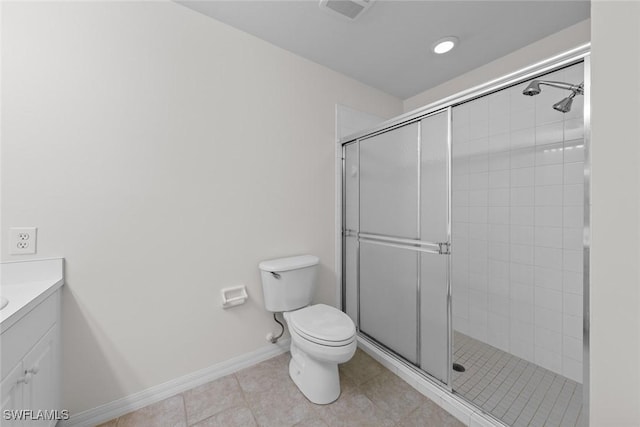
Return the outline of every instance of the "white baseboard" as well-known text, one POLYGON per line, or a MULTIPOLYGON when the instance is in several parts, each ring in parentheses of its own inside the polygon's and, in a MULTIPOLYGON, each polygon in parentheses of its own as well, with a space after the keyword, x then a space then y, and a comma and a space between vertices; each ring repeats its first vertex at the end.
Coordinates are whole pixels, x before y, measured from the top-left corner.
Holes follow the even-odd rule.
POLYGON ((142 408, 198 386, 254 365, 288 351, 290 346, 290 338, 282 340, 275 345, 264 346, 256 350, 172 380, 83 412, 76 414, 72 414, 70 418, 59 423, 59 427, 92 427, 125 414, 142 408))

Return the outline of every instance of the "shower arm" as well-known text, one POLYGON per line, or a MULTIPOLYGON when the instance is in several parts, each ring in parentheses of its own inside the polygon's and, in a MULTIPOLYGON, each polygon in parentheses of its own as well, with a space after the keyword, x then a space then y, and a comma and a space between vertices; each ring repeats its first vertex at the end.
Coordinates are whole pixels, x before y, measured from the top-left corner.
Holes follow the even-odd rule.
POLYGON ((583 82, 578 85, 572 85, 567 83, 555 81, 548 81, 540 80, 536 82, 540 85, 545 85, 557 88, 563 89, 570 90, 577 94, 583 95, 584 93, 583 82))

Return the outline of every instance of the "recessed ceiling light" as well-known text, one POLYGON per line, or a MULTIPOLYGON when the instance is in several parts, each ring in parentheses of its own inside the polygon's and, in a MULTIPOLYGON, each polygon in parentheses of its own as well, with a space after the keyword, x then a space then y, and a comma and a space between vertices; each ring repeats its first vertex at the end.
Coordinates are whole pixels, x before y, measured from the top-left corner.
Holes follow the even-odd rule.
POLYGON ((457 43, 459 38, 453 36, 449 36, 441 39, 434 43, 432 47, 433 52, 437 54, 443 54, 452 50, 457 43))

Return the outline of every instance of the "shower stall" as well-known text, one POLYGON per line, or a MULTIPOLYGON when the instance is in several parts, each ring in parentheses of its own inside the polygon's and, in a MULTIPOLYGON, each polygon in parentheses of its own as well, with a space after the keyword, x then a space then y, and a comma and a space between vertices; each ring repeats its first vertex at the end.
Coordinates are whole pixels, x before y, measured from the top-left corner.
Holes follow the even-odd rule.
POLYGON ((589 66, 588 47, 583 47, 384 123, 373 129, 343 139, 342 270, 342 302, 344 311, 355 321, 361 338, 441 389, 508 426, 586 426, 588 335, 588 270, 588 140, 589 116, 588 102, 589 66))

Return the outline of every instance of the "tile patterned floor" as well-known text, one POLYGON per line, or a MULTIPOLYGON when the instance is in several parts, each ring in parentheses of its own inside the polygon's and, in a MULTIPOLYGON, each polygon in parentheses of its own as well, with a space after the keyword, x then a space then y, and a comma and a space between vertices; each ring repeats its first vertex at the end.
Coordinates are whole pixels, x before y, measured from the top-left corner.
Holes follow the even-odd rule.
POLYGON ((105 423, 100 427, 124 427, 135 426, 164 427, 194 426, 201 427, 235 427, 267 426, 282 427, 294 426, 307 427, 339 426, 440 427, 463 427, 460 422, 433 402, 425 397, 359 349, 352 360, 340 367, 342 393, 337 401, 328 405, 314 405, 303 396, 288 376, 288 353, 177 395, 105 423))
POLYGON ((510 426, 519 427, 565 427, 584 426, 582 400, 582 385, 555 373, 458 332, 454 332, 454 362, 463 365, 466 369, 465 373, 454 372, 453 389, 465 398, 510 426))

